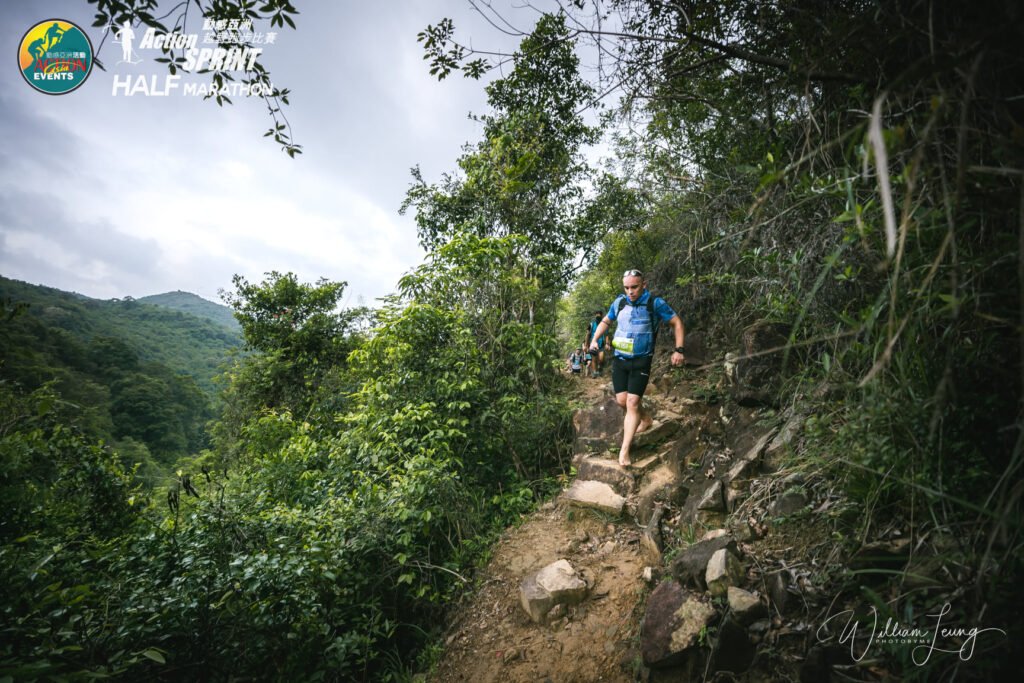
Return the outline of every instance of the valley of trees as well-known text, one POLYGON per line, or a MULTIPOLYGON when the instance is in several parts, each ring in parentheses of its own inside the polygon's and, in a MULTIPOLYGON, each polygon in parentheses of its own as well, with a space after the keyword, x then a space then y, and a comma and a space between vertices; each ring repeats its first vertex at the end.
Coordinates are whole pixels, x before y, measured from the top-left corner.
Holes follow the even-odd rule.
MULTIPOLYGON (((445 614, 467 589, 498 532, 556 490, 569 469, 570 410, 556 369, 583 320, 613 299, 625 268, 640 268, 707 341, 706 396, 721 390, 719 361, 753 321, 777 322, 788 330, 785 375, 774 404, 798 407, 810 416, 800 458, 854 502, 829 519, 835 544, 853 553, 881 520, 900 520, 923 545, 933 535, 956 539, 945 551, 958 572, 939 588, 903 589, 900 566, 867 590, 856 573, 834 577, 837 596, 859 595, 886 610, 885 596, 899 592, 904 608, 918 614, 950 601, 961 623, 997 623, 1012 636, 1020 622, 1022 416, 1024 239, 1024 54, 1019 50, 1024 14, 1015 2, 988 0, 953 7, 929 2, 806 2, 622 0, 572 4, 541 17, 490 84, 481 140, 467 144, 454 170, 432 184, 415 168, 402 210, 413 212, 428 257, 378 310, 339 310, 345 284, 272 272, 259 284, 237 277, 226 299, 240 324, 245 350, 224 370, 216 415, 203 435, 170 428, 187 410, 208 410, 170 357, 143 358, 145 308, 118 329, 95 328, 87 341, 22 290, 6 295, 0 331, 4 354, 0 392, 0 488, 7 511, 0 526, 0 679, 73 680, 107 676, 129 680, 405 680, 436 661, 445 614), (167 486, 149 487, 132 477, 135 443, 168 457, 193 456, 167 486), (584 148, 612 132, 614 156, 601 170, 586 164, 584 148), (581 54, 599 54, 600 70, 580 63, 581 54), (156 393, 166 413, 143 413, 156 393)), ((443 20, 419 36, 434 74, 480 76, 492 66, 443 20)), ((917 669, 892 650, 883 665, 908 680, 948 677, 940 662, 917 669)), ((1017 665, 979 656, 960 677, 998 680, 1017 665)), ((227 2, 217 11, 242 11, 244 3, 227 2)))

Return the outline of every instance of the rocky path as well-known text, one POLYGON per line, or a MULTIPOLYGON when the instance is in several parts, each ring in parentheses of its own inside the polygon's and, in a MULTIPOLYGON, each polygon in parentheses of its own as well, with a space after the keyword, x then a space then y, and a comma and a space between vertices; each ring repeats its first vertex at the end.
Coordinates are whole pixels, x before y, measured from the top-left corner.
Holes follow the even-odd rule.
MULTIPOLYGON (((592 681, 634 681, 639 668, 639 655, 634 646, 644 596, 648 589, 642 576, 646 563, 640 551, 641 531, 631 519, 622 518, 623 498, 617 510, 575 506, 564 499, 550 502, 519 526, 509 530, 495 547, 495 555, 484 572, 481 588, 459 612, 447 636, 445 653, 433 681, 579 682, 592 681), (536 623, 524 607, 521 590, 523 579, 564 558, 586 586, 586 597, 577 604, 552 608, 536 623)), ((580 379, 581 403, 592 404, 603 396, 604 382, 580 379)), ((608 466, 619 470, 609 458, 608 466)))
POLYGON ((652 385, 645 401, 656 417, 651 428, 636 438, 631 469, 620 468, 615 459, 621 436, 622 415, 605 380, 578 379, 581 408, 575 414, 576 477, 562 494, 506 534, 497 545, 477 592, 459 609, 446 638, 445 650, 433 681, 582 681, 700 680, 716 670, 742 672, 751 669, 759 643, 775 624, 787 591, 787 576, 751 561, 752 545, 761 532, 758 519, 809 503, 756 478, 765 463, 783 451, 800 424, 793 419, 780 428, 759 427, 751 410, 728 414, 718 407, 687 397, 690 388, 674 374, 652 385))

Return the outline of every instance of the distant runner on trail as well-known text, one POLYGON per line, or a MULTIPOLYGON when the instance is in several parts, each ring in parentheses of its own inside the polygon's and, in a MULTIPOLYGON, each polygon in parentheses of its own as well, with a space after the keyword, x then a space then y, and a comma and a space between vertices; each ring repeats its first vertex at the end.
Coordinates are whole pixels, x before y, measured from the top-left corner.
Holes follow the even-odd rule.
MULTIPOLYGON (((678 366, 684 363, 684 326, 682 321, 664 299, 655 296, 646 289, 646 283, 642 271, 631 269, 623 273, 623 287, 625 294, 616 298, 592 335, 599 340, 610 327, 612 321, 618 321, 612 341, 614 352, 612 367, 612 378, 616 401, 625 411, 622 443, 619 454, 619 464, 625 467, 630 465, 630 447, 634 434, 650 427, 652 419, 642 408, 642 398, 647 386, 660 322, 667 321, 674 330, 675 346, 671 359, 672 365, 678 366)), ((595 343, 591 340, 590 351, 595 352, 595 343)))
POLYGON ((586 339, 584 345, 592 359, 591 366, 591 376, 594 377, 600 376, 603 368, 604 358, 605 336, 595 337, 594 334, 602 319, 602 311, 595 311, 593 319, 588 323, 586 339), (596 352, 591 351, 592 343, 598 348, 596 352))
POLYGON ((583 348, 577 349, 575 347, 567 359, 567 366, 573 375, 579 375, 581 374, 584 357, 583 348))

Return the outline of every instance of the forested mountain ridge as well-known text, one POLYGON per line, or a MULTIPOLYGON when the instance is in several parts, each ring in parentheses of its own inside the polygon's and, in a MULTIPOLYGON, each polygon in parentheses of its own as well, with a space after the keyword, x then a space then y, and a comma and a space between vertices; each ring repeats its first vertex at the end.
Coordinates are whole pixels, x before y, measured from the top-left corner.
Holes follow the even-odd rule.
POLYGON ((214 416, 213 407, 219 399, 213 377, 224 370, 242 341, 238 332, 191 314, 126 299, 103 301, 51 288, 0 278, 0 297, 4 312, 0 328, 0 379, 24 392, 52 392, 51 413, 91 438, 101 439, 118 453, 127 469, 140 464, 139 476, 150 485, 163 480, 181 458, 197 454, 209 444, 205 424, 214 416))
POLYGON ((229 307, 210 301, 192 293, 178 290, 178 291, 140 297, 135 301, 180 311, 207 319, 222 326, 234 331, 240 331, 240 327, 229 307))
MULTIPOLYGON (((177 373, 189 375, 212 399, 216 390, 213 380, 231 351, 242 344, 236 321, 233 326, 226 324, 223 312, 229 309, 184 292, 171 293, 136 299, 99 300, 45 286, 29 284, 0 276, 0 299, 11 305, 27 304, 25 315, 13 320, 6 333, 27 336, 42 334, 42 328, 60 330, 84 345, 103 337, 123 340, 143 362, 159 362, 177 373), (147 303, 145 299, 156 299, 155 303, 147 303), (184 311, 185 307, 193 308, 194 312, 184 311)), ((32 345, 12 342, 6 347, 5 354, 15 348, 32 349, 32 345)), ((45 343, 38 350, 48 348, 45 343)))

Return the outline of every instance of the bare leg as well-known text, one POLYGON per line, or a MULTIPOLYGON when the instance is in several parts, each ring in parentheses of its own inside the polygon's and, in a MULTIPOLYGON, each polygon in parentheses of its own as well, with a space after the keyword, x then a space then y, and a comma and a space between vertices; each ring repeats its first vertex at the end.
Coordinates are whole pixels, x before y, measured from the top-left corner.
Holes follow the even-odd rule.
POLYGON ((641 396, 624 392, 616 395, 619 405, 625 407, 625 414, 623 430, 623 439, 619 454, 619 464, 623 466, 631 465, 630 454, 630 446, 634 435, 641 422, 641 396))
POLYGON ((640 418, 640 422, 636 430, 637 435, 638 434, 645 431, 650 428, 653 422, 653 418, 651 414, 645 410, 641 402, 639 408, 640 418))

